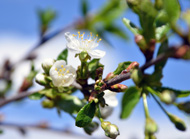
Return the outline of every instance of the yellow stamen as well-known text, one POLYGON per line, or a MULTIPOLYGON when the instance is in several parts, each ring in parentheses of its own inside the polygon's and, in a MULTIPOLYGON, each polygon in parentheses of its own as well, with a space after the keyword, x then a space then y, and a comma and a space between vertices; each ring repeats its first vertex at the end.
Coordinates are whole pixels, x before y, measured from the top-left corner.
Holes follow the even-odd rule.
POLYGON ((62 75, 64 76, 64 72, 62 75))
POLYGON ((67 70, 65 69, 64 67, 63 71, 67 70))
POLYGON ((63 69, 59 69, 60 73, 62 70, 63 69))
POLYGON ((57 71, 57 68, 54 69, 57 71))
POLYGON ((98 34, 95 35, 98 37, 98 34))
POLYGON ((63 65, 60 66, 63 68, 63 65))
POLYGON ((69 73, 69 70, 67 70, 67 73, 69 73))

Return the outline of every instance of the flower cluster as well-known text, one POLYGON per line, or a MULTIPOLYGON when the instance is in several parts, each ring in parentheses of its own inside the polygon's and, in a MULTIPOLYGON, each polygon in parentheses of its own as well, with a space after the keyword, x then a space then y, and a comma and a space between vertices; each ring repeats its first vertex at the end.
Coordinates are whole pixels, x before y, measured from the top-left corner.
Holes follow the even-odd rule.
POLYGON ((36 76, 36 82, 37 82, 42 85, 47 85, 48 83, 49 76, 50 78, 50 79, 55 87, 66 87, 71 85, 75 79, 76 77, 76 70, 70 65, 66 65, 66 62, 63 60, 58 60, 56 61, 50 58, 47 59, 46 58, 42 64, 42 67, 45 73, 38 73, 36 76))

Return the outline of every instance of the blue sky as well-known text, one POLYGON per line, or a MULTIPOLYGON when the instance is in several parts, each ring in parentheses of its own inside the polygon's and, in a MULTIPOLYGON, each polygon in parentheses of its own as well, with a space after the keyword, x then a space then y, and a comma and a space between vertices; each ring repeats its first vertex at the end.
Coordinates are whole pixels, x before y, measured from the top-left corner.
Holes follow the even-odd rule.
MULTIPOLYGON (((4 51, 11 51, 6 48, 11 48, 17 50, 17 48, 27 51, 39 40, 38 23, 38 18, 36 12, 38 8, 42 9, 51 8, 57 11, 58 15, 57 19, 53 22, 51 30, 52 31, 56 30, 72 22, 77 18, 81 18, 80 4, 79 0, 40 0, 0 0, 0 48, 4 50, 0 54, 4 58, 12 55, 5 55, 4 51), (14 46, 7 46, 5 41, 13 42, 12 45, 14 45, 14 42, 20 42, 14 46), (26 44, 24 45, 17 45, 19 44, 26 44)), ((40 101, 31 101, 27 99, 20 103, 8 105, 1 109, 0 113, 3 113, 7 116, 6 121, 21 123, 34 123, 43 120, 48 120, 54 127, 64 127, 68 125, 72 127, 79 132, 82 132, 74 127, 74 120, 70 118, 67 114, 63 113, 62 118, 59 118, 55 110, 50 110, 41 108, 40 101)), ((113 35, 107 34, 107 37, 115 48, 109 48, 102 46, 102 49, 108 52, 105 57, 109 57, 102 60, 106 66, 106 70, 105 74, 114 70, 119 62, 128 61, 137 61, 142 65, 146 61, 135 44, 133 38, 134 38, 133 34, 126 29, 122 22, 122 17, 125 17, 131 20, 137 25, 139 25, 137 16, 130 11, 126 12, 116 21, 118 25, 126 31, 131 40, 125 41, 113 35)), ((190 90, 189 81, 190 83, 189 72, 190 70, 189 61, 170 59, 164 69, 164 78, 161 80, 164 86, 172 87, 178 89, 190 90)), ((125 127, 134 134, 138 133, 140 138, 143 136, 144 114, 142 102, 140 102, 129 119, 124 121, 120 121, 118 120, 120 109, 118 106, 113 115, 110 119, 111 120, 120 122, 121 128, 125 127), (139 126, 130 130, 130 125, 134 123, 139 125, 139 126), (133 131, 136 129, 141 131, 133 131)), ((185 138, 189 135, 186 131, 184 134, 176 130, 159 108, 155 102, 150 98, 148 101, 151 115, 159 124, 160 128, 159 137, 164 137, 166 127, 170 128, 171 132, 175 132, 175 134, 185 138)), ((89 0, 90 4, 90 11, 93 12, 105 2, 109 0, 89 0)), ((165 108, 169 111, 187 120, 187 118, 174 107, 170 106, 165 108)), ((180 40, 176 36, 172 36, 170 40, 170 44, 179 44, 180 40)), ((183 0, 182 7, 183 10, 190 6, 190 2, 187 0, 183 0)), ((45 46, 40 50, 40 54, 46 57, 43 53, 47 53, 45 46)), ((61 51, 65 46, 57 45, 53 47, 61 51)), ((131 80, 124 82, 129 86, 133 84, 131 80)), ((57 40, 61 41, 65 39, 61 35, 57 40)), ((122 94, 118 94, 119 101, 121 98, 122 94)), ((153 68, 151 68, 146 72, 151 72, 153 68)), ((48 47, 55 44, 51 43, 50 42, 48 47)), ((20 55, 13 54, 18 58, 20 55)), ((126 132, 122 130, 121 134, 126 132)))

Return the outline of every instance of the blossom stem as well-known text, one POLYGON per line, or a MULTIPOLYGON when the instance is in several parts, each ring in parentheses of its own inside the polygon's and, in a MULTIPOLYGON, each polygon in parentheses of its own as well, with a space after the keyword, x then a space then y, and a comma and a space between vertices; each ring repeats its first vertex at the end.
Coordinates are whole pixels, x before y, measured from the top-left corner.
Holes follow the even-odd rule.
POLYGON ((97 105, 98 117, 101 123, 103 122, 103 119, 101 118, 101 114, 100 110, 99 105, 97 105))
POLYGON ((143 101, 145 114, 145 117, 148 118, 150 117, 149 114, 147 101, 146 94, 144 93, 142 94, 143 98, 143 101))
POLYGON ((154 99, 163 111, 170 119, 169 114, 161 104, 156 98, 153 94, 151 94, 154 99))

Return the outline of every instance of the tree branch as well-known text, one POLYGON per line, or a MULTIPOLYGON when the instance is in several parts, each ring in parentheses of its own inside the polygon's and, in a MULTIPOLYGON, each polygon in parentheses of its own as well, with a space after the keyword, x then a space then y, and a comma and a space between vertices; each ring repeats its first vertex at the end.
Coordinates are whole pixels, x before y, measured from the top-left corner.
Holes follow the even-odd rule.
MULTIPOLYGON (((160 54, 157 58, 153 59, 145 64, 141 67, 140 66, 140 70, 144 71, 146 69, 153 65, 158 63, 167 58, 174 55, 176 51, 177 51, 181 48, 184 46, 182 46, 178 48, 173 47, 168 49, 171 50, 176 50, 169 53, 166 53, 160 54)), ((130 78, 130 72, 126 73, 124 73, 117 76, 111 79, 106 82, 106 88, 104 89, 108 89, 111 86, 115 84, 119 83, 126 80, 130 78)), ((0 101, 0 107, 1 107, 9 103, 26 97, 36 92, 24 92, 26 93, 21 93, 16 96, 15 96, 11 98, 0 101)), ((82 90, 82 88, 78 83, 74 82, 73 84, 77 89, 82 90)))

